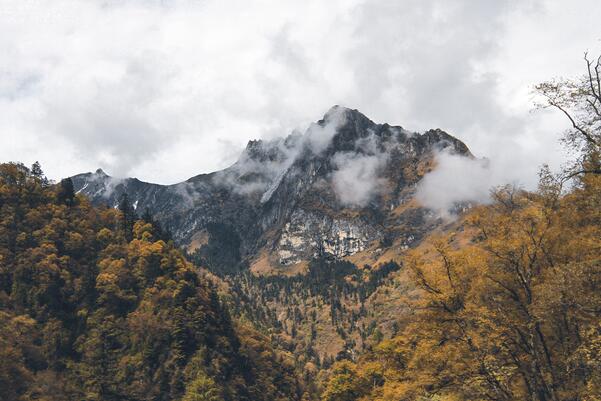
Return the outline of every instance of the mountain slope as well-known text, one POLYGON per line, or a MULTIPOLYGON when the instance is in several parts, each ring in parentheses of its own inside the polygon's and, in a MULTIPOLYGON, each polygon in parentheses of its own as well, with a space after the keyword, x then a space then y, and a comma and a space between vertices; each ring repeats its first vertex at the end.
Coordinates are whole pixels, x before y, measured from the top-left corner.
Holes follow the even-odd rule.
POLYGON ((171 230, 177 243, 193 250, 207 243, 209 225, 218 223, 239 237, 241 255, 256 272, 293 272, 304 267, 309 259, 324 256, 343 258, 367 251, 380 243, 410 246, 439 223, 427 216, 429 212, 412 202, 416 184, 433 165, 435 154, 441 150, 472 158, 468 149, 462 142, 440 130, 431 130, 421 134, 410 132, 401 127, 375 123, 356 110, 335 106, 317 122, 311 125, 304 134, 293 134, 285 138, 269 141, 251 141, 237 162, 225 170, 193 177, 181 183, 166 186, 142 182, 134 178, 118 179, 110 177, 100 170, 72 177, 76 191, 86 195, 96 204, 116 205, 124 192, 139 212, 148 208, 159 222, 171 230))
POLYGON ((446 232, 431 235, 405 256, 405 271, 395 275, 394 281, 400 281, 400 274, 407 273, 406 283, 416 288, 410 294, 388 283, 381 289, 390 290, 382 300, 388 310, 395 297, 403 297, 409 313, 394 316, 398 329, 379 337, 363 355, 338 362, 329 371, 321 401, 364 400, 595 400, 601 396, 601 320, 598 312, 601 306, 601 175, 585 174, 569 192, 562 192, 562 183, 543 179, 539 191, 528 192, 509 187, 496 190, 490 205, 473 208, 446 232))

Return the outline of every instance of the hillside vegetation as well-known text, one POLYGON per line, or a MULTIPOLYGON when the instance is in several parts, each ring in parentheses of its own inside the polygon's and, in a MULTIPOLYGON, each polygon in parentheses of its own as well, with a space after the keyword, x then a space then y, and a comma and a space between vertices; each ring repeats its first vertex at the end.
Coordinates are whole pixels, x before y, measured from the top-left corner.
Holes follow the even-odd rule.
POLYGON ((477 207, 464 216, 459 228, 440 235, 433 235, 403 257, 412 284, 419 290, 419 296, 405 298, 413 313, 399 332, 356 359, 340 361, 331 368, 322 397, 322 401, 379 400, 499 400, 573 401, 601 399, 601 57, 591 61, 585 54, 587 73, 579 79, 546 82, 537 86, 542 106, 555 108, 567 116, 571 126, 564 139, 576 158, 573 163, 556 176, 543 167, 538 191, 528 192, 509 187, 496 189, 491 205, 477 207))
POLYGON ((333 366, 323 397, 323 401, 362 400, 597 400, 601 394, 601 176, 582 179, 578 188, 564 197, 559 196, 555 187, 547 187, 534 194, 506 188, 497 191, 493 205, 476 209, 467 216, 463 228, 474 234, 469 245, 458 247, 455 240, 463 232, 454 232, 428 239, 427 243, 406 255, 406 264, 413 282, 421 291, 419 298, 407 299, 412 311, 410 322, 395 336, 382 342, 355 362, 341 361, 333 366))
POLYGON ((76 196, 68 180, 51 187, 36 164, 31 170, 19 164, 0 164, 0 328, 0 392, 2 400, 280 400, 297 399, 297 385, 285 355, 276 355, 263 335, 233 323, 208 280, 202 278, 171 241, 161 240, 162 230, 150 221, 135 220, 128 207, 120 209, 93 208, 84 197, 76 196))

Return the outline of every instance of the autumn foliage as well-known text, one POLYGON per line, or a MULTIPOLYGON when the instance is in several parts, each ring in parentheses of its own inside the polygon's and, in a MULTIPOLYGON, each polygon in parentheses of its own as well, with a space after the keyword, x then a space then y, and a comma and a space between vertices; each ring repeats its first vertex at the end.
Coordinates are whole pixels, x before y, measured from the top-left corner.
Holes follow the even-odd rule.
POLYGON ((429 239, 428 243, 407 255, 405 264, 420 295, 407 300, 414 312, 410 323, 394 338, 384 341, 356 364, 345 362, 335 365, 323 396, 327 401, 356 400, 598 400, 601 393, 601 176, 585 175, 570 193, 562 196, 557 185, 543 179, 539 192, 531 193, 507 187, 497 190, 493 204, 473 210, 455 232, 429 239))
POLYGON ((84 197, 77 196, 67 181, 52 187, 39 172, 35 174, 22 164, 0 164, 0 361, 0 398, 7 401, 16 400, 286 400, 296 398, 296 382, 288 372, 286 362, 271 349, 266 339, 249 329, 238 327, 231 321, 210 283, 202 278, 171 241, 159 239, 160 228, 142 219, 124 225, 125 213, 117 208, 93 208, 84 197))
POLYGON ((565 142, 574 153, 574 162, 556 176, 543 167, 538 191, 529 192, 510 187, 499 188, 492 193, 492 205, 477 207, 461 218, 452 231, 432 236, 404 257, 404 267, 409 270, 410 283, 416 291, 406 293, 406 302, 413 312, 399 332, 353 362, 342 361, 334 365, 325 381, 323 401, 378 400, 477 400, 586 401, 601 400, 601 130, 601 57, 591 61, 585 54, 586 73, 581 79, 550 81, 535 87, 542 100, 540 106, 557 109, 568 117, 571 127, 566 133, 565 142))

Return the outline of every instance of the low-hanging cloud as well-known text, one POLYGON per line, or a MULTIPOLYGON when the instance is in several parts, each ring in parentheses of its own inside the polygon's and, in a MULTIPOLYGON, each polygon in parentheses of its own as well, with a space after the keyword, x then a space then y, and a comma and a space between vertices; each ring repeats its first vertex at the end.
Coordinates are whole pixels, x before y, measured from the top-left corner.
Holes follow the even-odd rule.
POLYGON ((491 190, 498 186, 509 184, 519 185, 519 171, 492 162, 488 159, 481 159, 468 157, 443 151, 435 155, 436 165, 433 171, 425 175, 418 185, 416 195, 416 199, 424 206, 434 211, 439 216, 445 218, 452 218, 455 209, 460 203, 485 204, 491 201, 491 190))
POLYGON ((300 155, 307 153, 314 156, 319 156, 328 148, 339 128, 346 120, 346 108, 335 106, 326 113, 323 120, 318 123, 311 123, 302 135, 297 129, 290 135, 284 138, 251 142, 247 148, 232 166, 215 174, 213 182, 217 184, 225 185, 239 194, 246 195, 260 192, 262 202, 267 202, 288 170, 300 155))
POLYGON ((385 184, 384 179, 380 178, 379 174, 386 161, 385 156, 381 154, 367 155, 354 152, 339 152, 334 155, 333 159, 333 163, 336 169, 331 176, 333 187, 338 198, 341 204, 347 206, 362 207, 366 206, 373 197, 382 190, 385 184))
POLYGON ((346 121, 346 112, 344 107, 334 106, 325 114, 323 123, 312 123, 307 130, 304 136, 303 146, 309 146, 311 150, 314 154, 320 154, 329 146, 339 127, 343 125, 346 121))

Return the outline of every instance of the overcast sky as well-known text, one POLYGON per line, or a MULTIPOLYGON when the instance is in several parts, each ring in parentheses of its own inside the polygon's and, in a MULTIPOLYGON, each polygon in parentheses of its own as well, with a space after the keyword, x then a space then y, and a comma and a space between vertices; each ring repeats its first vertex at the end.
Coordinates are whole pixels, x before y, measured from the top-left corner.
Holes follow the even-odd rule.
POLYGON ((249 139, 279 137, 320 118, 334 103, 358 109, 376 122, 386 122, 417 131, 439 127, 463 140, 477 156, 488 157, 507 180, 519 180, 528 187, 536 181, 536 172, 542 163, 560 164, 564 156, 555 138, 567 127, 561 116, 550 112, 532 112, 532 84, 557 76, 572 76, 583 72, 582 54, 587 50, 597 54, 601 51, 601 1, 481 1, 477 0, 319 1, 197 1, 91 0, 62 1, 0 0, 0 161, 40 162, 48 175, 55 179, 101 167, 114 176, 134 176, 150 182, 171 183, 231 165, 249 139))

